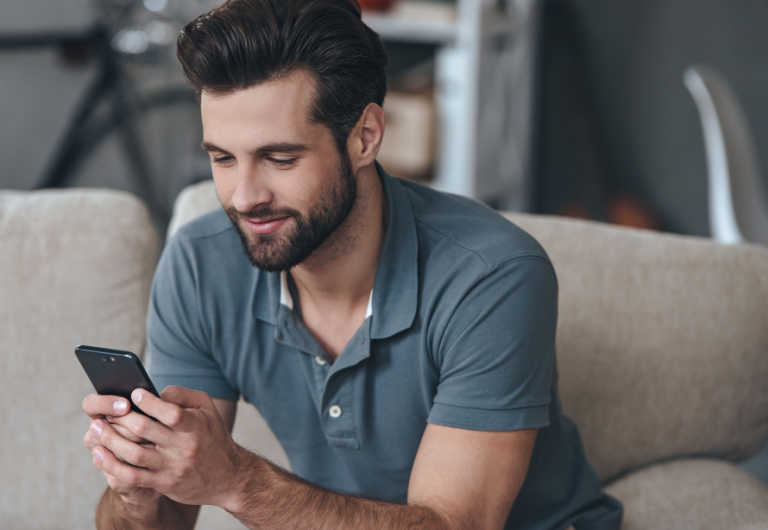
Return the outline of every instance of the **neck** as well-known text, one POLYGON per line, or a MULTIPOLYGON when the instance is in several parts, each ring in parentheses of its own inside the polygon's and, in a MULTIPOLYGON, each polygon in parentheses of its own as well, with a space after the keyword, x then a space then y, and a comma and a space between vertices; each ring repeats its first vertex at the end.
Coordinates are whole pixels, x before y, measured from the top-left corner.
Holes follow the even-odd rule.
POLYGON ((383 215, 385 198, 376 167, 372 165, 361 169, 355 177, 357 181, 357 193, 355 202, 346 219, 333 234, 304 261, 290 270, 302 305, 309 303, 316 307, 333 308, 339 311, 353 311, 361 304, 367 304, 369 295, 373 287, 381 249, 384 229, 383 215))

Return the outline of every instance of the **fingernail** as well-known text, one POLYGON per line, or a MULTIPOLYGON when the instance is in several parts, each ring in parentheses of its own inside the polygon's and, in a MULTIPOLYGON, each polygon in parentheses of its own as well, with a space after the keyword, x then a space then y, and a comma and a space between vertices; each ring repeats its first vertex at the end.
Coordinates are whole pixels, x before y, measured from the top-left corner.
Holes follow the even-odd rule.
POLYGON ((99 450, 97 449, 93 449, 92 453, 94 462, 97 463, 101 462, 103 460, 103 456, 99 450))
POLYGON ((93 422, 90 427, 93 432, 98 435, 100 435, 102 431, 102 426, 95 422, 93 422))
POLYGON ((135 389, 132 394, 132 398, 135 403, 139 403, 141 400, 143 396, 143 394, 141 390, 135 389))
POLYGON ((120 412, 124 412, 126 411, 128 406, 126 401, 124 400, 117 400, 113 402, 113 407, 115 411, 120 412))

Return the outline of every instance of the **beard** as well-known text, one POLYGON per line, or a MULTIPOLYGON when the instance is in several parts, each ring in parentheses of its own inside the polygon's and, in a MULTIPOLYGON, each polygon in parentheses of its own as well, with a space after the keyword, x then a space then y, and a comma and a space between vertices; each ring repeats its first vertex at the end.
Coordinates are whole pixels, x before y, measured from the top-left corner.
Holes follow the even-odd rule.
POLYGON ((333 234, 348 216, 356 200, 356 183, 347 153, 342 153, 340 157, 339 171, 333 185, 314 202, 306 214, 290 208, 274 209, 267 206, 258 207, 246 213, 239 212, 233 207, 226 208, 226 213, 237 230, 246 255, 253 266, 266 271, 279 271, 288 270, 306 259, 333 234), (249 233, 241 227, 241 218, 266 219, 286 216, 287 221, 276 233, 264 235, 249 233), (290 230, 283 234, 278 233, 286 228, 290 230))

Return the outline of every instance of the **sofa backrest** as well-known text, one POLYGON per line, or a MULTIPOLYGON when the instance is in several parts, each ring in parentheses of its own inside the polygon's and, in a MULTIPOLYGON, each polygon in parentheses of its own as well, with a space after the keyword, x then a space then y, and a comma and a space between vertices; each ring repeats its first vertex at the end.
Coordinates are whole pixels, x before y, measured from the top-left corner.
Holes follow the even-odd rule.
POLYGON ((157 237, 142 203, 126 193, 94 190, 73 190, 69 191, 0 192, 0 404, 0 528, 92 528, 96 503, 106 485, 103 475, 92 466, 91 457, 81 442, 90 422, 81 410, 81 400, 94 390, 74 355, 74 347, 80 343, 143 351, 146 305, 158 248, 157 237))
MULTIPOLYGON (((768 437, 768 249, 748 245, 724 246, 707 239, 628 229, 593 222, 524 214, 507 214, 508 218, 536 237, 549 253, 558 274, 560 290, 558 336, 559 389, 564 410, 579 426, 588 456, 604 480, 649 463, 682 456, 705 455, 740 460, 757 452, 768 437)), ((174 228, 219 205, 211 181, 186 189, 177 201, 174 228)), ((241 437, 253 432, 264 439, 263 425, 256 431, 238 421, 241 437)))
POLYGON ((513 213, 507 217, 536 237, 549 253, 558 275, 560 289, 558 337, 559 386, 564 410, 580 427, 588 455, 604 480, 652 462, 683 456, 706 455, 738 461, 756 453, 768 438, 768 248, 749 245, 722 245, 707 239, 617 227, 593 222, 513 213))

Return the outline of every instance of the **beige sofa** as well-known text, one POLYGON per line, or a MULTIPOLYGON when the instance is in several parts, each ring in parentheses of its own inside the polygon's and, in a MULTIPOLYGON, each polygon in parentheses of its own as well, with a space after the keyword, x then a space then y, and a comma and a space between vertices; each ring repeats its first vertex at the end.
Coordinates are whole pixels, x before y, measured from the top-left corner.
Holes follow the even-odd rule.
MULTIPOLYGON (((550 253, 561 281, 558 350, 561 396, 565 410, 580 426, 588 454, 612 494, 625 502, 625 529, 768 529, 768 486, 734 464, 758 452, 768 437, 768 250, 751 245, 723 246, 701 239, 618 228, 595 223, 516 214, 509 217, 538 238, 550 253)), ((91 388, 74 357, 73 347, 80 342, 143 351, 146 300, 159 245, 143 204, 125 193, 82 190, 0 194, 0 347, 2 351, 1 385, 0 529, 91 529, 93 508, 105 484, 80 443, 88 423, 80 411, 80 400, 91 388)), ((239 442, 286 466, 285 455, 251 406, 242 405, 234 432, 239 442)), ((186 190, 179 198, 172 228, 218 205, 210 182, 186 190)), ((206 507, 197 528, 242 528, 222 511, 206 507)))

